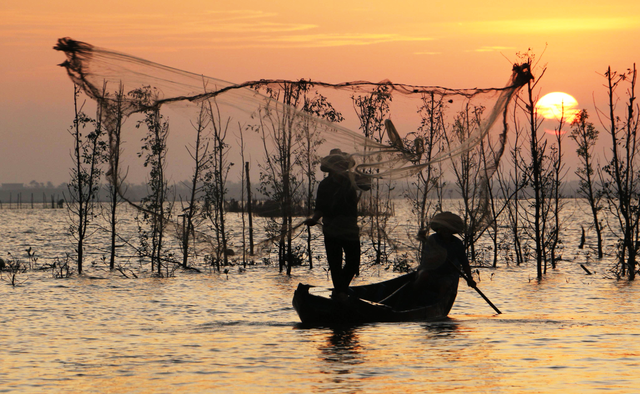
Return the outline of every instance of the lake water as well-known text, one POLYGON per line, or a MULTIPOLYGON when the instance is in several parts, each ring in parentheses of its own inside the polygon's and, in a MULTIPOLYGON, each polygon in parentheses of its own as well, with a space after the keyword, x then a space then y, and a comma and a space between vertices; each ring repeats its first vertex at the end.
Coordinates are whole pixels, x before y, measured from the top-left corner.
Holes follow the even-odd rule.
MULTIPOLYGON (((0 285, 0 392, 33 393, 47 392, 146 393, 258 393, 411 393, 456 391, 464 393, 565 392, 637 392, 640 384, 640 321, 638 284, 609 278, 610 262, 589 260, 576 249, 580 222, 586 216, 572 215, 575 220, 567 226, 565 259, 540 282, 535 280, 535 266, 480 268, 479 287, 504 313, 498 316, 473 290, 463 284, 448 320, 430 323, 390 323, 370 324, 348 329, 302 328, 290 302, 298 281, 328 287, 326 264, 320 263, 312 270, 298 266, 291 277, 277 273, 277 266, 251 265, 243 272, 232 266, 228 274, 207 271, 200 274, 177 271, 175 277, 128 279, 102 269, 100 246, 93 246, 89 259, 99 261, 94 267, 87 263, 87 275, 55 280, 50 272, 32 271, 17 275, 19 286, 9 286, 6 272, 0 285), (586 275, 577 263, 586 263, 595 275, 586 275)), ((24 250, 30 246, 37 252, 39 266, 72 249, 66 230, 66 213, 62 210, 5 210, 0 210, 0 253, 27 261, 24 250)), ((355 284, 370 283, 398 274, 366 266, 355 284)))

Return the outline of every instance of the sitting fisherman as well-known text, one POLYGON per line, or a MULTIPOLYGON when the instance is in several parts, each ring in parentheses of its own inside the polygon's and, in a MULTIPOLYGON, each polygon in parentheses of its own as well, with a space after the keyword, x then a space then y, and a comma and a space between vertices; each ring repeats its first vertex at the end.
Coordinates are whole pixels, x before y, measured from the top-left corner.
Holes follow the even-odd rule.
POLYGON ((427 288, 439 295, 445 293, 453 284, 457 282, 462 271, 465 275, 469 287, 475 288, 476 284, 472 277, 471 271, 463 243, 455 234, 461 234, 464 230, 464 221, 456 214, 449 212, 442 212, 434 215, 428 226, 435 232, 426 238, 427 230, 421 230, 418 234, 418 238, 422 240, 421 261, 414 284, 414 288, 427 288))

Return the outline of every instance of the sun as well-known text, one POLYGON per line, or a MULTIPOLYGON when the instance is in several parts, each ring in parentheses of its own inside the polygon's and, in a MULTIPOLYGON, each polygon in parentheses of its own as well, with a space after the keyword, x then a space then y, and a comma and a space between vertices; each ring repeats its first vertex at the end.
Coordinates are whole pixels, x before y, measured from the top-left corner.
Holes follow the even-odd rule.
POLYGON ((563 92, 554 92, 547 94, 538 100, 535 107, 539 115, 548 120, 553 120, 560 121, 561 118, 566 123, 571 123, 575 119, 579 112, 577 100, 572 96, 563 92))

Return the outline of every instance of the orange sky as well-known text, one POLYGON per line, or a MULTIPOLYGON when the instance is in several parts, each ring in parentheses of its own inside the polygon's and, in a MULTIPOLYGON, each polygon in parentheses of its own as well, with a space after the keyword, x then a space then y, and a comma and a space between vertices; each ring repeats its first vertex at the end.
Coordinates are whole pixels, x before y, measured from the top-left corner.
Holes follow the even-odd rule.
POLYGON ((89 2, 65 1, 3 0, 0 4, 0 165, 0 182, 52 181, 55 185, 68 179, 70 138, 66 131, 72 120, 72 85, 64 70, 56 66, 65 56, 51 49, 57 39, 65 36, 140 57, 170 66, 235 82, 264 78, 308 78, 330 82, 389 79, 401 83, 444 86, 452 88, 499 87, 507 81, 515 54, 531 48, 548 70, 539 85, 540 96, 553 91, 567 92, 577 98, 580 108, 592 109, 594 93, 597 102, 604 103, 603 79, 599 76, 608 66, 623 71, 640 60, 637 44, 640 40, 640 3, 636 1, 591 1, 483 2, 454 0, 434 5, 424 1, 370 1, 331 0, 322 2, 197 0, 167 1, 114 0, 89 2))

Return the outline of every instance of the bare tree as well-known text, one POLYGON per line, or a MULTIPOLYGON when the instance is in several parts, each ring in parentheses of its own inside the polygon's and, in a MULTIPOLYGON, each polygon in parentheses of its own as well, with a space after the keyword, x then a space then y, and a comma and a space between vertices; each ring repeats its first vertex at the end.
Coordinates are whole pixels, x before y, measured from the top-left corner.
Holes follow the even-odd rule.
POLYGON ((71 156, 74 164, 71 170, 71 179, 68 185, 69 195, 65 197, 71 221, 70 232, 76 239, 77 267, 78 274, 82 274, 83 268, 85 243, 89 224, 94 216, 95 201, 99 188, 99 180, 102 173, 100 166, 103 157, 103 153, 106 148, 106 144, 103 140, 103 131, 99 119, 101 119, 100 106, 98 109, 97 120, 88 117, 83 111, 83 105, 79 107, 78 100, 80 88, 74 84, 74 106, 75 118, 69 131, 73 138, 74 144, 71 156), (83 136, 83 132, 86 127, 94 128, 83 136))
POLYGON ((640 167, 639 158, 637 154, 638 146, 638 140, 637 136, 640 112, 635 101, 635 89, 637 77, 635 63, 633 68, 624 73, 618 73, 608 68, 605 74, 608 99, 608 114, 602 114, 609 123, 604 127, 611 137, 611 156, 607 164, 602 168, 601 177, 603 191, 608 209, 617 223, 609 225, 621 237, 618 255, 618 264, 616 272, 619 276, 627 276, 629 280, 634 280, 636 273, 636 259, 639 242, 640 200, 640 180, 637 172, 640 167), (628 98, 625 104, 625 114, 622 118, 616 115, 617 97, 617 90, 622 82, 627 83, 627 93, 628 98))
POLYGON ((510 230, 508 235, 505 235, 507 247, 506 248, 506 257, 507 261, 514 261, 518 267, 525 262, 526 252, 526 244, 523 243, 521 224, 522 220, 521 205, 521 191, 527 184, 526 172, 522 170, 520 165, 524 160, 522 152, 523 146, 522 138, 523 131, 519 124, 517 116, 514 112, 514 136, 512 146, 510 150, 509 159, 510 170, 508 172, 500 171, 497 172, 496 179, 499 185, 499 192, 501 197, 505 203, 506 218, 507 226, 510 230))
POLYGON ((267 231, 271 239, 277 239, 279 269, 281 273, 286 267, 286 274, 290 276, 293 263, 299 263, 298 255, 293 249, 293 217, 303 212, 296 212, 304 198, 301 192, 304 184, 303 176, 300 172, 299 157, 304 153, 303 140, 298 139, 299 131, 304 128, 305 117, 298 112, 305 106, 305 97, 312 86, 304 81, 297 82, 280 82, 277 87, 270 86, 266 88, 266 93, 273 101, 266 104, 261 110, 260 125, 255 129, 259 134, 262 141, 266 158, 264 163, 260 164, 260 192, 270 200, 278 202, 279 206, 279 222, 272 218, 267 224, 267 231))
MULTIPOLYGON (((432 92, 422 96, 422 104, 418 112, 421 116, 421 124, 415 135, 411 134, 405 138, 405 146, 409 147, 415 158, 414 164, 418 165, 431 162, 432 158, 440 151, 443 142, 444 130, 444 112, 445 106, 443 97, 436 98, 432 92), (412 144, 408 143, 413 140, 412 144)), ((411 209, 419 229, 425 229, 427 220, 434 213, 442 209, 442 193, 445 183, 441 164, 430 164, 411 181, 405 196, 411 205, 411 209)), ((417 252, 415 259, 419 260, 421 247, 414 247, 417 252)))
MULTIPOLYGON (((528 225, 524 228, 529 238, 533 240, 536 263, 537 278, 540 280, 546 272, 548 263, 551 259, 550 242, 553 238, 553 226, 550 226, 553 212, 553 196, 555 184, 555 172, 554 161, 550 156, 548 145, 543 133, 540 133, 542 120, 538 115, 535 105, 538 100, 534 93, 537 84, 544 74, 544 69, 536 81, 528 81, 523 97, 518 98, 517 103, 527 119, 527 127, 529 134, 529 154, 528 161, 518 164, 527 178, 527 183, 531 190, 532 195, 524 202, 528 201, 528 207, 522 211, 528 225)), ((531 65, 533 59, 531 54, 524 54, 531 65)))
MULTIPOLYGON (((388 241, 387 230, 389 215, 393 210, 390 196, 393 186, 389 183, 384 183, 373 174, 373 181, 368 200, 368 205, 365 209, 370 219, 370 224, 367 231, 370 238, 372 247, 375 253, 375 259, 373 264, 378 265, 387 262, 391 246, 388 241)), ((353 96, 352 101, 360 123, 360 129, 366 137, 378 142, 383 142, 385 138, 384 127, 384 122, 389 112, 389 103, 392 99, 390 88, 385 85, 381 85, 368 95, 353 96)))
POLYGON ((186 148, 193 161, 193 172, 189 183, 187 186, 189 191, 187 205, 182 207, 182 224, 181 239, 182 261, 182 267, 187 269, 191 246, 191 242, 195 242, 195 232, 196 228, 199 223, 199 217, 202 209, 201 204, 204 192, 203 180, 205 172, 211 167, 211 158, 209 155, 209 142, 206 140, 207 136, 207 131, 211 123, 204 101, 200 106, 198 116, 192 126, 195 131, 195 145, 186 148))
POLYGON ((110 169, 107 173, 109 201, 107 220, 109 224, 110 242, 110 251, 109 264, 110 270, 114 270, 115 266, 117 231, 117 208, 121 201, 119 189, 125 177, 120 175, 120 162, 121 146, 122 142, 121 137, 123 118, 124 87, 120 86, 115 98, 115 105, 110 103, 106 100, 101 100, 97 103, 101 108, 103 120, 105 118, 105 124, 112 125, 109 135, 109 140, 108 148, 105 152, 105 161, 110 162, 110 169))
POLYGON ((599 131, 594 127, 593 123, 588 121, 588 115, 586 110, 581 110, 572 123, 572 130, 570 137, 578 144, 577 153, 580 165, 575 172, 579 179, 579 184, 578 193, 588 201, 593 221, 593 227, 596 233, 597 239, 597 248, 598 258, 603 258, 603 253, 602 224, 599 215, 602 208, 602 197, 596 185, 596 176, 594 164, 593 149, 598 139, 599 131))
MULTIPOLYGON (((493 251, 492 266, 497 268, 499 244, 498 242, 500 234, 498 220, 503 211, 507 208, 512 196, 508 195, 499 202, 495 195, 493 177, 488 176, 487 167, 495 165, 493 148, 490 141, 481 141, 479 148, 481 158, 482 168, 479 175, 480 179, 483 184, 480 184, 479 193, 480 198, 486 201, 480 201, 479 210, 487 210, 481 215, 488 215, 483 219, 479 217, 479 230, 473 242, 475 244, 486 231, 493 244, 493 251), (485 227, 484 231, 481 227, 485 227)), ((499 166, 495 169, 495 173, 499 173, 501 169, 499 166)), ((497 174, 494 178, 498 178, 497 174)))
POLYGON ((551 193, 553 216, 554 221, 550 229, 549 246, 552 268, 557 268, 557 261, 562 258, 559 252, 562 246, 562 240, 560 236, 561 230, 561 211, 563 207, 563 197, 562 193, 564 178, 566 173, 563 161, 562 144, 565 131, 563 129, 566 124, 565 119, 565 109, 563 104, 558 125, 554 131, 556 143, 551 148, 551 156, 550 154, 551 165, 553 169, 552 174, 552 188, 551 193))
POLYGON ((209 219, 215 234, 215 240, 213 261, 218 271, 220 270, 220 264, 228 266, 228 230, 226 224, 226 211, 225 204, 228 191, 226 186, 229 170, 235 164, 228 160, 228 156, 230 145, 226 142, 230 118, 224 118, 215 100, 208 100, 208 114, 213 130, 209 156, 204 160, 210 162, 204 175, 204 185, 205 199, 204 216, 209 219))
MULTIPOLYGON (((475 242, 486 228, 483 228, 484 202, 481 197, 482 189, 486 187, 484 173, 484 143, 477 147, 467 151, 452 159, 452 167, 455 178, 455 183, 460 194, 464 222, 468 224, 464 236, 464 244, 472 261, 478 260, 475 246, 475 242)), ((445 140, 449 146, 463 142, 470 137, 481 124, 484 108, 468 105, 456 115, 450 135, 445 134, 445 140)))
POLYGON ((144 119, 137 123, 136 128, 146 125, 147 133, 142 140, 143 144, 139 156, 144 158, 144 166, 149 168, 149 177, 147 184, 149 194, 141 199, 140 210, 138 218, 138 225, 141 248, 139 251, 142 257, 148 257, 151 261, 151 271, 155 271, 158 275, 162 275, 162 262, 172 256, 167 251, 164 244, 166 228, 171 216, 172 206, 168 199, 168 183, 165 172, 167 148, 167 140, 169 133, 169 124, 160 112, 159 107, 150 105, 155 101, 158 94, 155 88, 145 87, 133 91, 128 94, 139 102, 140 107, 147 108, 144 112, 144 119))

